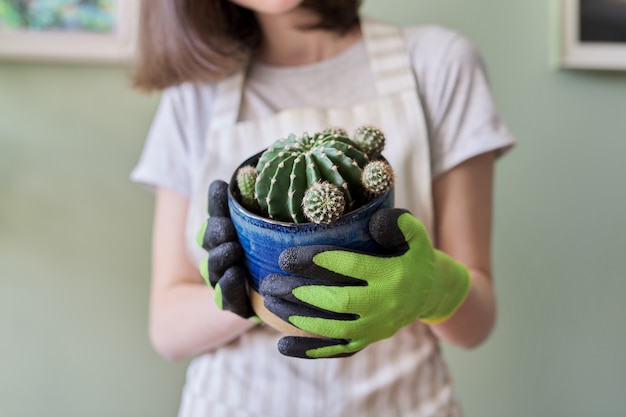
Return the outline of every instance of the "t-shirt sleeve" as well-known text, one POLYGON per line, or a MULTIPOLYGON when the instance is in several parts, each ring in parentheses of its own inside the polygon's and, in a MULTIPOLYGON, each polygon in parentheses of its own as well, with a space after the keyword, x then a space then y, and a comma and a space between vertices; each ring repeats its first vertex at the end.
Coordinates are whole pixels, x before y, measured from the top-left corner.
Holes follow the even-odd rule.
POLYGON ((184 125, 184 108, 182 98, 178 90, 172 88, 164 91, 148 134, 138 163, 131 173, 131 181, 147 186, 151 190, 160 187, 167 188, 188 197, 191 191, 190 176, 188 170, 190 157, 189 152, 189 140, 184 125))
POLYGON ((442 44, 438 58, 439 63, 431 67, 430 73, 425 75, 426 83, 422 87, 430 134, 432 173, 433 179, 468 159, 489 151, 496 151, 498 157, 514 147, 515 139, 510 133, 495 104, 492 95, 484 63, 480 54, 470 41, 455 32, 449 32, 446 42, 442 44))

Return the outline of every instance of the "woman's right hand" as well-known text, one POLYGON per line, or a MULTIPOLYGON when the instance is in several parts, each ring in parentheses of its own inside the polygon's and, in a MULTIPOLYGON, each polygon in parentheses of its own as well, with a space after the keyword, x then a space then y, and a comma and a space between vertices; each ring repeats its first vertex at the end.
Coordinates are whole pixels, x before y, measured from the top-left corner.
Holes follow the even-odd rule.
POLYGON ((201 263, 200 270, 201 274, 205 280, 215 291, 215 302, 220 309, 230 311, 244 318, 254 317, 254 312, 251 305, 247 290, 247 272, 243 263, 244 255, 243 250, 238 241, 237 235, 229 214, 227 196, 228 186, 226 182, 217 180, 210 184, 208 196, 208 212, 209 216, 197 236, 198 244, 208 251, 208 258, 201 263))
POLYGON ((257 324, 253 321, 242 318, 230 312, 219 309, 214 302, 214 290, 204 282, 197 265, 190 261, 186 250, 185 229, 189 200, 181 194, 166 188, 158 188, 156 192, 156 201, 153 230, 149 333, 153 347, 159 354, 167 359, 176 360, 200 354, 220 347, 235 339, 257 324))

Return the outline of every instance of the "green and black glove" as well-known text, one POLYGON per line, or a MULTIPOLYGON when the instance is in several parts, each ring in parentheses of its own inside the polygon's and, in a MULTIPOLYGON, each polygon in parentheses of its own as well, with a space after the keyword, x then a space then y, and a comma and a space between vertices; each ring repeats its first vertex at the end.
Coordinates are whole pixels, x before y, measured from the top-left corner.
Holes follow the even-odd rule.
POLYGON ((247 292, 247 272, 243 263, 243 250, 238 241, 236 232, 229 214, 227 196, 228 184, 222 181, 213 181, 209 187, 208 202, 208 211, 209 217, 202 227, 197 236, 198 244, 208 251, 208 259, 202 262, 200 266, 200 272, 207 283, 215 289, 215 302, 220 309, 230 311, 244 318, 255 318, 247 292))
POLYGON ((444 253, 434 248, 422 223, 408 212, 400 209, 383 209, 374 214, 369 225, 371 237, 387 251, 381 255, 366 254, 330 246, 302 246, 288 249, 281 254, 280 265, 283 270, 296 276, 273 274, 264 279, 260 289, 264 296, 266 308, 284 320, 303 330, 324 337, 318 338, 286 336, 279 341, 279 350, 284 355, 305 358, 318 358, 350 356, 374 342, 391 337, 401 328, 417 320, 431 324, 443 321, 452 315, 463 302, 469 289, 470 281, 467 269, 444 253))

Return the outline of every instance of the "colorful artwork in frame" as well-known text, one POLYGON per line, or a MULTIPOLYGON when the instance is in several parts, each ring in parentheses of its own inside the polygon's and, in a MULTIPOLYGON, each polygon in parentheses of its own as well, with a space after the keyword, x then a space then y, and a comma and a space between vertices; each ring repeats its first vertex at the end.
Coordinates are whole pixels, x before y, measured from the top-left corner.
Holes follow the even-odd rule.
POLYGON ((122 62, 129 61, 134 51, 137 19, 138 0, 0 0, 0 59, 56 61, 113 62, 122 62))
POLYGON ((626 0, 559 0, 561 15, 561 41, 560 56, 561 66, 567 68, 596 69, 626 70, 626 0))

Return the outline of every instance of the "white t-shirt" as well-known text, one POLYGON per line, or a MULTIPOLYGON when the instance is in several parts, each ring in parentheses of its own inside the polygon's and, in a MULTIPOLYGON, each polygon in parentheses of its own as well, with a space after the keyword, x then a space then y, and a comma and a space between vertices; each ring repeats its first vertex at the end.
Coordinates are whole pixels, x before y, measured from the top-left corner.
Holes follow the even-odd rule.
MULTIPOLYGON (((419 26, 404 29, 408 51, 411 59, 428 126, 433 179, 473 156, 496 149, 500 155, 515 144, 494 103, 481 55, 466 38, 451 30, 436 26, 419 26)), ((239 120, 260 119, 281 110, 297 107, 333 107, 348 106, 375 98, 377 94, 375 82, 364 42, 360 41, 343 53, 323 62, 297 67, 277 67, 259 64, 252 65, 246 78, 239 120)), ((193 172, 198 169, 204 150, 204 140, 210 120, 215 88, 212 84, 191 84, 187 83, 165 90, 146 142, 140 161, 131 176, 132 180, 149 186, 169 188, 187 197, 191 195, 193 172)), ((229 173, 224 173, 224 180, 228 179, 229 173)), ((254 150, 254 138, 250 138, 254 150)))

